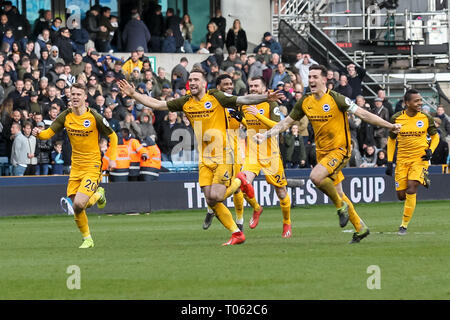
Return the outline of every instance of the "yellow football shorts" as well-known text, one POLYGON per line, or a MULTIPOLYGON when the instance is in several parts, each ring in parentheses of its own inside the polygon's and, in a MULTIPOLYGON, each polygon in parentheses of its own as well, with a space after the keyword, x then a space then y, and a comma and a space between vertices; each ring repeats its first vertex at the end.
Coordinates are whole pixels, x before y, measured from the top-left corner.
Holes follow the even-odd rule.
POLYGON ((78 192, 82 193, 90 197, 94 194, 98 187, 98 185, 101 180, 102 175, 100 171, 94 172, 77 171, 72 169, 69 179, 67 189, 67 196, 75 195, 78 192))
POLYGON ((395 169, 395 184, 396 190, 403 190, 407 189, 407 184, 408 180, 414 180, 418 181, 422 184, 424 184, 424 172, 429 168, 429 161, 414 161, 397 163, 395 169))
POLYGON ((334 185, 337 185, 344 180, 344 176, 341 170, 345 167, 349 160, 347 153, 339 149, 335 149, 330 152, 323 152, 317 151, 316 154, 317 159, 317 163, 319 163, 326 168, 329 174, 329 178, 333 181, 334 185))
POLYGON ((206 163, 202 162, 199 165, 199 181, 200 187, 209 186, 215 184, 224 184, 227 188, 230 184, 231 180, 234 176, 234 165, 232 164, 206 163))
POLYGON ((254 173, 257 177, 262 170, 268 183, 276 187, 282 187, 287 185, 287 181, 285 176, 283 164, 280 156, 276 156, 271 158, 267 160, 258 159, 256 163, 251 163, 247 156, 246 161, 241 171, 248 171, 254 173))

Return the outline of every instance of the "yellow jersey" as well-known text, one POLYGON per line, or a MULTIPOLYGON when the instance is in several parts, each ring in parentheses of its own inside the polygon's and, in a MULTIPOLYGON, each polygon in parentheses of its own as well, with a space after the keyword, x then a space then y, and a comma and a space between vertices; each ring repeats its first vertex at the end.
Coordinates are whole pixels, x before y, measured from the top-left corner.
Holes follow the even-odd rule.
POLYGON ((211 89, 199 100, 195 99, 192 95, 187 95, 183 97, 169 101, 167 104, 169 111, 174 112, 184 111, 193 128, 198 144, 199 158, 199 162, 211 162, 229 164, 234 163, 233 156, 233 150, 227 138, 227 130, 229 126, 226 108, 236 109, 236 103, 237 97, 229 95, 215 89, 211 89))
POLYGON ((353 103, 349 98, 329 89, 318 101, 313 94, 307 94, 298 101, 289 115, 293 120, 297 121, 306 115, 312 126, 315 135, 316 151, 321 153, 325 153, 334 150, 339 149, 349 156, 351 155, 351 138, 348 120, 347 110, 353 103))
MULTIPOLYGON (((254 156, 257 155, 257 159, 263 160, 280 156, 278 140, 277 137, 272 138, 267 140, 267 144, 258 144, 253 140, 253 136, 257 133, 262 133, 270 129, 255 116, 245 111, 247 106, 244 105, 243 108, 245 117, 247 124, 247 134, 246 157, 254 156)), ((278 122, 280 121, 280 110, 278 104, 275 102, 264 102, 257 105, 254 105, 258 110, 260 114, 269 119, 278 122)))
POLYGON ((65 128, 72 146, 72 170, 85 171, 101 171, 101 152, 99 146, 99 140, 101 135, 106 137, 114 132, 109 125, 108 121, 93 109, 87 108, 86 112, 80 116, 75 115, 72 111, 72 109, 68 109, 62 112, 55 120, 48 129, 41 132, 38 137, 44 137, 43 132, 50 129, 56 134, 65 128))
POLYGON ((397 161, 403 161, 420 160, 424 153, 425 149, 429 149, 429 142, 426 135, 432 136, 437 133, 437 128, 435 127, 434 120, 431 116, 419 111, 414 117, 408 116, 404 110, 393 115, 391 119, 391 123, 398 123, 402 125, 400 132, 397 134, 390 132, 389 136, 393 139, 397 139, 397 161))

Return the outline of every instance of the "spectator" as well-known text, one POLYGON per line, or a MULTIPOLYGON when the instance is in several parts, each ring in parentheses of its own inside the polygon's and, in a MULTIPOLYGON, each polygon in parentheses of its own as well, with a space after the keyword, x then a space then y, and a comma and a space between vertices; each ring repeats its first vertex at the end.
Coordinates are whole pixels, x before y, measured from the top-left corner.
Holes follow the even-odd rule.
POLYGON ((185 52, 188 53, 193 53, 192 45, 191 45, 193 37, 194 27, 193 23, 191 21, 189 14, 184 14, 182 21, 182 30, 181 28, 182 35, 184 39, 184 43, 183 47, 185 52))
POLYGON ((101 54, 94 49, 95 48, 89 48, 86 55, 83 59, 83 61, 89 64, 91 64, 92 70, 93 73, 98 77, 102 77, 103 75, 103 66, 101 61, 99 61, 100 55, 101 54))
POLYGON ((166 70, 162 67, 158 67, 158 74, 156 77, 156 79, 160 87, 163 88, 165 84, 166 85, 170 88, 171 86, 171 82, 167 79, 166 74, 166 70))
POLYGON ((348 82, 352 89, 352 94, 350 97, 353 101, 357 97, 355 96, 362 95, 362 81, 364 78, 366 74, 366 70, 360 67, 358 67, 354 64, 352 63, 347 66, 347 71, 349 76, 348 81, 348 82))
POLYGON ((44 29, 38 36, 34 46, 34 52, 37 58, 40 59, 41 57, 41 53, 42 49, 47 48, 47 43, 51 43, 50 40, 50 32, 48 29, 44 29))
POLYGON ((137 68, 134 68, 131 75, 129 79, 129 82, 133 84, 136 88, 142 81, 142 77, 140 71, 140 69, 136 67, 137 68))
POLYGON ((109 95, 110 93, 111 88, 116 85, 115 83, 115 79, 114 74, 112 71, 108 71, 107 73, 106 71, 105 77, 101 84, 102 90, 102 94, 105 96, 109 95))
MULTIPOLYGON (((38 36, 42 33, 44 29, 50 30, 51 29, 52 21, 52 14, 51 10, 47 10, 43 11, 39 18, 34 22, 34 33, 33 31, 34 38, 38 38, 38 36)), ((39 50, 42 49, 41 47, 39 50)), ((50 37, 50 32, 49 35, 50 37)))
POLYGON ((112 108, 116 108, 115 107, 114 105, 118 105, 110 97, 106 97, 106 107, 103 114, 105 118, 108 122, 110 127, 117 133, 115 134, 119 134, 120 130, 120 124, 118 120, 114 118, 113 117, 113 113, 112 108))
POLYGON ((58 17, 56 17, 52 22, 51 26, 50 27, 50 38, 52 43, 54 43, 57 37, 58 37, 60 33, 59 31, 61 27, 62 21, 62 19, 58 17))
MULTIPOLYGON (((111 32, 114 33, 117 28, 112 25, 110 20, 111 16, 111 9, 108 7, 102 7, 101 11, 101 15, 98 20, 99 30, 97 33, 96 42, 95 40, 96 49, 101 52, 111 52, 112 50, 110 42, 112 38, 111 36, 111 32)), ((146 25, 142 23, 144 26, 146 25)))
POLYGON ((177 16, 175 15, 174 10, 173 8, 168 8, 166 12, 166 18, 165 29, 171 29, 175 38, 176 42, 176 52, 182 52, 181 49, 183 47, 184 41, 180 28, 181 23, 181 19, 177 16))
POLYGON ((7 28, 5 33, 2 39, 3 44, 4 43, 7 43, 9 46, 9 52, 15 52, 12 50, 12 46, 15 40, 14 36, 13 35, 13 31, 11 28, 7 28))
POLYGON ((347 76, 345 74, 341 74, 340 77, 339 86, 333 90, 349 98, 351 98, 352 94, 352 87, 349 85, 347 76))
MULTIPOLYGON (((385 148, 387 144, 387 140, 388 132, 386 128, 380 127, 374 127, 374 136, 376 148, 383 149, 385 148)), ((383 119, 387 121, 390 121, 389 114, 388 110, 383 106, 383 100, 377 97, 374 101, 374 107, 371 111, 378 116, 383 119)))
POLYGON ((11 128, 11 132, 14 136, 14 140, 12 148, 11 158, 11 162, 13 166, 13 170, 14 174, 19 176, 24 175, 34 175, 37 162, 36 153, 36 138, 31 134, 32 126, 31 122, 24 122, 23 129, 23 135, 20 129, 20 125, 14 123, 11 128))
POLYGON ((382 149, 383 150, 379 150, 377 154, 377 158, 376 162, 375 167, 386 167, 387 165, 387 156, 386 151, 382 149))
POLYGON ((3 13, 0 17, 0 36, 2 40, 7 29, 11 29, 12 27, 10 23, 9 22, 8 17, 7 15, 3 13))
POLYGON ((44 77, 48 77, 50 73, 50 70, 54 69, 53 68, 55 63, 53 59, 49 56, 49 52, 47 48, 43 48, 41 51, 41 58, 39 59, 38 68, 40 72, 41 80, 43 76, 44 77))
POLYGON ((76 52, 74 56, 73 61, 74 62, 70 63, 71 73, 74 77, 76 77, 84 71, 86 64, 87 63, 83 61, 83 57, 81 53, 80 52, 76 52))
POLYGON ((106 107, 105 103, 105 99, 103 95, 99 94, 101 95, 97 95, 95 99, 95 104, 91 106, 94 110, 95 109, 98 113, 103 115, 106 107))
POLYGON ((172 80, 173 78, 174 73, 180 73, 182 76, 182 80, 185 85, 188 81, 189 73, 187 70, 188 63, 188 59, 186 57, 182 57, 180 60, 180 63, 175 66, 172 70, 172 80))
POLYGON ((122 80, 126 78, 122 71, 123 71, 122 67, 123 65, 122 61, 118 60, 117 59, 114 63, 114 68, 112 72, 114 73, 114 78, 117 80, 122 80))
POLYGON ((226 27, 226 20, 222 15, 222 13, 220 9, 216 9, 215 12, 215 16, 211 18, 210 22, 209 20, 208 28, 209 30, 209 25, 210 23, 214 23, 217 27, 217 31, 218 30, 221 37, 222 41, 225 41, 226 27))
POLYGON ((385 90, 380 89, 377 93, 378 98, 382 99, 383 106, 388 110, 389 114, 389 118, 391 118, 394 113, 394 109, 392 105, 386 98, 386 94, 385 90))
POLYGON ((357 167, 359 168, 361 166, 362 160, 361 154, 359 150, 354 144, 354 140, 351 140, 352 148, 351 156, 348 165, 350 167, 357 167))
MULTIPOLYGON (((50 57, 54 62, 56 67, 57 62, 58 63, 64 65, 65 65, 65 63, 64 59, 59 56, 59 50, 58 46, 54 45, 51 48, 50 53, 50 57)), ((72 60, 73 59, 69 60, 72 61, 72 60)))
POLYGON ((291 81, 289 76, 286 70, 284 63, 279 63, 276 71, 272 73, 272 78, 270 82, 270 88, 274 90, 275 90, 280 82, 286 83, 291 81))
POLYGON ((82 23, 82 27, 89 33, 89 38, 93 41, 95 42, 97 34, 100 30, 99 26, 99 22, 100 6, 96 5, 94 5, 90 10, 86 12, 86 16, 82 23))
POLYGON ((210 53, 211 52, 215 52, 216 49, 219 48, 223 49, 224 43, 224 39, 218 29, 218 27, 214 22, 210 22, 208 25, 208 32, 206 36, 206 49, 208 49, 210 53))
MULTIPOLYGON (((86 44, 88 43, 89 39, 89 34, 87 30, 79 25, 76 19, 75 18, 72 22, 70 32, 71 36, 70 37, 75 47, 75 52, 83 53, 85 52, 86 44)), ((71 62, 70 60, 68 63, 71 62)))
POLYGON ((156 5, 155 9, 151 12, 145 16, 147 18, 146 23, 147 26, 151 35, 150 45, 151 52, 161 52, 161 47, 164 33, 165 29, 164 24, 164 19, 162 15, 162 8, 160 5, 156 5))
MULTIPOLYGON (((138 135, 138 137, 140 141, 144 141, 147 137, 150 137, 154 142, 156 139, 156 132, 151 121, 152 119, 152 115, 146 113, 142 113, 140 116, 139 126, 140 128, 140 135, 138 135)), ((149 110, 151 110, 147 107, 143 108, 149 110)))
POLYGON ((228 52, 230 53, 230 47, 235 47, 237 52, 245 51, 246 53, 248 46, 246 34, 246 33, 242 28, 241 23, 239 19, 235 19, 232 28, 230 28, 227 34, 226 39, 226 47, 228 52))
POLYGON ((232 76, 234 85, 234 90, 236 95, 241 96, 245 95, 247 91, 247 87, 245 83, 242 79, 242 72, 239 70, 235 70, 237 71, 234 71, 232 76))
POLYGON ((8 74, 4 74, 2 80, 1 84, 4 90, 4 97, 7 97, 10 93, 14 91, 15 89, 13 82, 11 79, 11 76, 8 74))
POLYGON ((54 149, 51 154, 51 158, 52 172, 53 175, 61 175, 63 174, 64 160, 63 151, 62 153, 63 144, 61 141, 57 141, 56 143, 55 141, 54 149))
MULTIPOLYGON (((43 140, 37 139, 37 156, 36 175, 48 175, 49 169, 51 162, 51 154, 53 147, 51 139, 43 140)), ((45 125, 43 121, 36 124, 41 130, 45 130, 45 125)))
POLYGON ((162 161, 171 161, 171 156, 172 150, 175 145, 179 143, 179 141, 173 141, 172 139, 174 131, 182 127, 179 121, 178 116, 176 112, 169 112, 167 118, 162 122, 158 141, 158 145, 162 153, 162 161))
POLYGON ((442 122, 441 118, 435 117, 434 122, 439 134, 439 143, 435 150, 431 159, 431 164, 436 165, 447 164, 447 160, 449 155, 449 146, 442 134, 442 131, 440 130, 442 122))
MULTIPOLYGON (((137 122, 136 123, 135 118, 132 113, 127 113, 124 120, 120 121, 120 125, 121 129, 123 128, 127 128, 132 136, 137 139, 138 139, 138 137, 142 135, 141 129, 137 122)), ((131 100, 130 99, 128 103, 132 103, 131 105, 133 106, 133 101, 131 100)))
POLYGON ((147 27, 141 20, 139 13, 132 14, 132 19, 126 24, 122 33, 122 39, 125 46, 125 51, 135 51, 137 47, 142 46, 145 52, 148 52, 147 43, 151 40, 151 36, 149 31, 147 27))
MULTIPOLYGON (((314 64, 318 64, 315 60, 311 58, 309 54, 304 54, 302 59, 298 61, 298 68, 301 79, 304 89, 304 93, 306 93, 309 89, 309 82, 308 78, 309 74, 309 68, 314 64)), ((297 68, 297 63, 296 66, 297 68)))
MULTIPOLYGON (((443 105, 439 105, 436 109, 436 117, 440 119, 441 119, 441 121, 440 128, 442 133, 442 137, 447 141, 450 137, 450 118, 445 112, 444 106, 443 105)), ((5 93, 6 95, 6 90, 5 93)))
POLYGON ((334 77, 334 71, 330 69, 330 70, 327 71, 327 84, 330 83, 333 85, 333 88, 337 88, 339 84, 339 80, 338 82, 334 77))
POLYGON ((247 75, 247 79, 259 77, 263 77, 263 64, 261 61, 256 59, 255 55, 251 55, 248 57, 247 66, 248 70, 247 75))
POLYGON ((265 32, 263 36, 262 42, 254 49, 254 53, 258 53, 258 52, 261 47, 263 43, 269 48, 270 48, 271 53, 277 53, 280 57, 282 54, 282 48, 280 44, 280 43, 273 39, 271 33, 269 32, 265 32))
POLYGON ((165 35, 162 46, 162 52, 165 53, 176 53, 176 40, 173 33, 172 28, 171 30, 170 28, 165 31, 165 35))
POLYGON ((377 157, 378 150, 372 145, 368 145, 364 151, 364 153, 362 157, 362 162, 360 166, 362 168, 367 168, 376 167, 377 157))
POLYGON ((284 137, 286 148, 286 161, 289 168, 300 168, 298 167, 304 168, 306 165, 306 155, 305 148, 303 142, 303 137, 299 134, 299 130, 298 125, 294 124, 291 128, 289 133, 287 133, 284 137))
MULTIPOLYGON (((357 146, 359 146, 359 150, 361 154, 365 148, 369 145, 373 145, 375 144, 374 135, 374 126, 364 121, 362 121, 357 132, 358 142, 357 146)), ((356 97, 356 105, 361 108, 367 111, 371 111, 370 105, 365 101, 364 97, 360 95, 356 97)))
POLYGON ((131 59, 128 60, 123 64, 122 69, 123 72, 126 77, 128 78, 131 76, 133 69, 137 67, 140 71, 142 68, 143 62, 140 60, 139 59, 138 53, 136 51, 132 51, 131 54, 131 59))

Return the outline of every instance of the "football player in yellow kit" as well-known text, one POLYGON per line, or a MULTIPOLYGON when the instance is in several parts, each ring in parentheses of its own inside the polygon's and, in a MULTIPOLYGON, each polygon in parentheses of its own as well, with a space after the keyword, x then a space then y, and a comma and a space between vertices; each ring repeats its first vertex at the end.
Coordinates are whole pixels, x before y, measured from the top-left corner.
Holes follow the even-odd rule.
POLYGON ((226 94, 215 89, 206 91, 207 83, 205 73, 202 69, 193 69, 189 76, 190 94, 180 98, 169 101, 162 101, 137 93, 134 88, 125 80, 119 81, 119 86, 122 92, 139 102, 156 110, 168 110, 174 112, 183 111, 191 123, 198 143, 199 153, 199 183, 205 196, 207 204, 213 209, 215 214, 221 222, 232 234, 230 240, 222 245, 235 245, 245 242, 245 235, 237 226, 229 210, 222 202, 240 188, 241 182, 238 178, 233 179, 233 170, 232 149, 227 143, 227 131, 228 123, 225 108, 236 109, 236 104, 256 104, 266 101, 276 101, 281 97, 281 93, 277 92, 264 95, 234 96, 226 94))
POLYGON ((439 143, 439 136, 432 117, 420 111, 423 104, 422 97, 418 91, 411 89, 404 94, 405 110, 398 112, 392 116, 391 122, 401 124, 401 130, 397 133, 390 133, 387 147, 388 165, 386 171, 387 176, 392 174, 394 154, 397 148, 397 154, 395 172, 395 183, 398 200, 405 200, 402 221, 398 231, 398 235, 406 235, 409 221, 410 222, 416 206, 416 196, 419 185, 429 186, 428 172, 429 162, 434 151, 439 143), (431 143, 428 142, 427 136, 431 137, 431 143))
POLYGON ((89 230, 88 221, 85 209, 97 203, 98 208, 102 208, 106 205, 106 201, 104 189, 98 186, 102 176, 101 167, 101 154, 99 146, 100 134, 109 137, 111 150, 110 154, 109 169, 114 168, 117 154, 117 147, 118 139, 116 134, 110 127, 108 121, 94 110, 86 107, 87 90, 85 86, 81 84, 74 84, 71 88, 71 97, 72 107, 62 112, 51 125, 48 129, 44 130, 37 128, 33 128, 33 134, 42 140, 47 140, 65 128, 67 132, 72 148, 72 163, 69 180, 67 188, 67 197, 61 198, 61 204, 66 212, 74 215, 75 221, 83 237, 83 242, 80 248, 91 248, 95 246, 89 230))
POLYGON ((331 90, 327 90, 326 84, 327 69, 321 65, 311 65, 308 79, 311 93, 304 96, 297 102, 289 115, 265 133, 258 133, 253 137, 258 143, 262 143, 265 139, 275 136, 289 128, 295 121, 300 120, 303 116, 307 116, 313 127, 316 145, 317 164, 311 171, 310 178, 313 183, 332 200, 337 210, 341 228, 347 225, 349 218, 356 230, 350 243, 358 243, 370 233, 369 229, 357 214, 351 202, 343 191, 341 182, 344 178, 341 170, 349 160, 351 153, 351 140, 347 112, 353 113, 364 121, 380 127, 384 127, 395 133, 400 132, 401 124, 392 124, 371 113, 360 108, 348 98, 331 90))
MULTIPOLYGON (((243 167, 242 172, 249 186, 261 171, 264 173, 266 181, 270 184, 274 186, 276 194, 280 200, 280 205, 283 217, 283 223, 282 238, 290 238, 292 234, 290 214, 291 201, 286 188, 287 182, 280 154, 278 138, 274 136, 272 139, 268 139, 265 145, 256 144, 252 137, 257 133, 273 127, 280 119, 280 110, 276 102, 267 103, 267 101, 257 105, 247 105, 243 106, 244 113, 247 123, 247 139, 245 163, 243 167)), ((261 94, 267 91, 265 80, 261 77, 255 77, 248 80, 250 94, 261 94)), ((253 207, 254 211, 249 223, 250 228, 255 228, 258 224, 260 216, 262 212, 262 207, 258 205, 253 207)), ((256 201, 254 196, 246 200, 251 204, 256 201)))
MULTIPOLYGON (((236 176, 241 170, 245 151, 241 146, 241 139, 238 137, 242 126, 246 126, 245 118, 242 117, 240 110, 230 109, 225 109, 226 111, 229 124, 228 126, 227 135, 233 149, 233 155, 234 167, 233 172, 236 176)), ((239 188, 233 195, 233 199, 236 216, 236 223, 240 230, 243 231, 243 224, 244 220, 243 216, 244 210, 244 196, 241 190, 239 188)), ((220 91, 230 95, 233 93, 234 86, 232 77, 227 74, 221 74, 216 81, 216 88, 220 91)), ((205 230, 209 228, 215 215, 212 209, 208 207, 203 226, 205 230)))

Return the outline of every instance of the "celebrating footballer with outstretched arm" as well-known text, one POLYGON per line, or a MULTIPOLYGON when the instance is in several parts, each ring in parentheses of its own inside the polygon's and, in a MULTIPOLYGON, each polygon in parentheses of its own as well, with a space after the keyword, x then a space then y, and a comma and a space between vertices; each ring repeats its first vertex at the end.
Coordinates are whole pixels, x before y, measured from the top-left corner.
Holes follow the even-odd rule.
POLYGON ((402 125, 390 123, 371 113, 359 107, 346 97, 326 88, 327 70, 323 65, 312 65, 310 69, 308 80, 311 92, 298 101, 289 115, 267 132, 255 134, 254 139, 259 143, 288 129, 295 121, 300 120, 303 116, 307 116, 312 125, 315 136, 317 164, 311 172, 310 177, 313 183, 333 201, 338 213, 340 226, 345 227, 349 219, 355 227, 355 232, 350 243, 358 243, 370 233, 369 229, 358 215, 351 202, 343 191, 341 182, 344 178, 341 170, 347 163, 351 155, 351 140, 347 112, 353 113, 364 121, 380 127, 384 127, 397 134, 402 125))
POLYGON ((62 112, 47 130, 42 130, 37 127, 33 129, 33 134, 42 140, 47 140, 65 128, 72 147, 72 163, 67 190, 67 197, 61 198, 61 205, 68 214, 73 214, 77 225, 83 237, 83 242, 80 248, 94 248, 94 243, 90 233, 87 216, 85 210, 95 204, 100 208, 104 208, 106 204, 105 191, 99 184, 102 175, 101 168, 101 154, 99 146, 100 135, 107 136, 110 140, 110 154, 109 169, 114 168, 117 152, 118 137, 109 125, 108 121, 94 110, 86 106, 87 90, 83 84, 74 84, 71 88, 71 97, 72 107, 62 112))
POLYGON ((205 196, 207 204, 212 208, 215 214, 221 222, 232 234, 231 239, 223 245, 232 245, 242 243, 246 240, 243 232, 238 228, 229 210, 222 202, 228 196, 237 191, 242 182, 238 179, 233 179, 233 163, 232 149, 227 144, 226 132, 228 124, 227 117, 224 108, 236 109, 237 104, 258 104, 265 101, 278 101, 282 95, 279 91, 262 95, 234 96, 215 90, 206 91, 207 82, 204 71, 200 69, 193 69, 188 77, 190 93, 183 97, 168 102, 160 101, 148 96, 137 93, 134 88, 125 80, 119 81, 119 86, 122 92, 139 102, 156 110, 168 110, 174 112, 183 111, 191 123, 198 143, 199 153, 199 183, 205 196))

